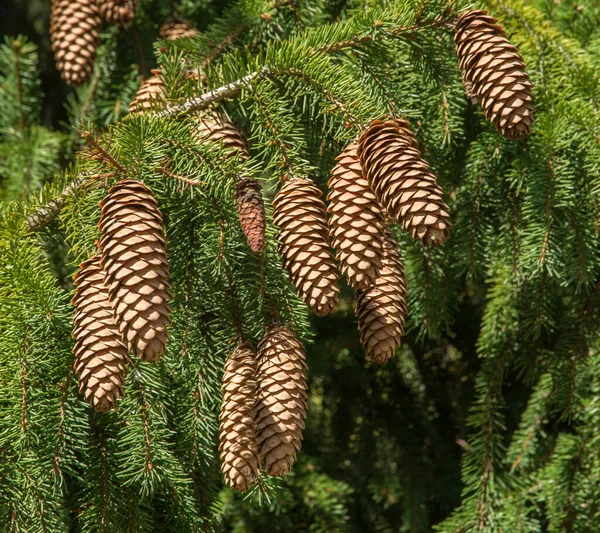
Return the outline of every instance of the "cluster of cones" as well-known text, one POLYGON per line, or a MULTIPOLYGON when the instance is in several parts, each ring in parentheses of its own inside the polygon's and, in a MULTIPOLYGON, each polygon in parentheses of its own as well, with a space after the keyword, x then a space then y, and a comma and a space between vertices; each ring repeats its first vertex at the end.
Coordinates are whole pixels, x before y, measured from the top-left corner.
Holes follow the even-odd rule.
POLYGON ((280 477, 289 472, 301 447, 307 407, 305 355, 301 344, 290 330, 283 326, 274 325, 268 328, 256 352, 248 342, 241 344, 231 353, 226 361, 222 387, 223 397, 220 415, 220 453, 225 481, 235 490, 246 491, 256 479, 262 467, 268 475, 280 477))
POLYGON ((163 219, 151 190, 141 182, 133 180, 123 180, 111 188, 107 196, 101 203, 102 212, 99 227, 101 234, 96 254, 82 264, 75 276, 76 293, 72 301, 75 308, 73 337, 77 340, 73 350, 76 357, 75 368, 78 375, 80 391, 96 411, 105 412, 115 407, 117 399, 122 396, 128 353, 133 353, 144 361, 155 361, 164 354, 170 313, 169 302, 171 298, 163 219))

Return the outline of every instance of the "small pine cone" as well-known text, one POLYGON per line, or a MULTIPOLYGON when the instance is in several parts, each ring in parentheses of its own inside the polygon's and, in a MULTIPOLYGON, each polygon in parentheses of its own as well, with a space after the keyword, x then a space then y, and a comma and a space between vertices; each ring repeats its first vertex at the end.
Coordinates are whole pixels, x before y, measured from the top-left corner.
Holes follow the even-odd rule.
POLYGON ((488 15, 486 10, 466 11, 458 20, 454 40, 463 82, 467 89, 482 105, 485 115, 502 135, 512 138, 521 138, 528 134, 534 121, 534 97, 531 90, 532 86, 522 58, 515 47, 509 42, 502 27, 497 24, 497 19, 488 15))
POLYGON ((132 113, 148 112, 155 108, 157 104, 161 102, 164 97, 164 92, 165 88, 158 69, 152 69, 152 76, 143 81, 136 95, 129 105, 129 113, 134 114, 132 113))
POLYGON ((407 127, 393 120, 384 122, 376 119, 359 139, 359 155, 362 167, 377 198, 387 211, 404 229, 427 245, 437 246, 448 238, 450 226, 448 208, 443 199, 443 192, 436 182, 436 178, 429 170, 428 164, 422 159, 413 136, 407 134, 407 127))
POLYGON ((92 72, 99 40, 99 30, 102 22, 98 8, 94 0, 52 0, 52 9, 50 29, 52 48, 57 68, 68 85, 79 86, 88 80, 92 72))
POLYGON ((160 36, 168 40, 174 40, 193 37, 199 34, 199 31, 187 20, 179 18, 168 20, 160 29, 160 36))
POLYGON ((249 245, 253 252, 259 254, 262 250, 264 245, 266 224, 262 192, 260 184, 255 180, 251 178, 243 178, 237 185, 236 193, 238 214, 241 226, 247 239, 249 245))
POLYGON ((133 21, 138 0, 96 0, 98 4, 99 10, 102 17, 105 21, 111 24, 115 24, 125 28, 129 27, 133 21))
POLYGON ((257 441, 261 461, 267 473, 272 476, 282 476, 289 472, 296 459, 296 454, 301 448, 302 432, 304 428, 307 408, 307 393, 305 355, 301 344, 290 330, 281 326, 270 326, 258 347, 258 369, 257 374, 258 396, 256 412, 257 441))
POLYGON ((316 185, 305 179, 290 179, 282 188, 273 199, 275 225, 279 228, 279 250, 282 256, 284 267, 288 270, 292 282, 307 305, 317 314, 323 316, 329 314, 338 304, 337 274, 328 240, 325 206, 321 198, 321 192, 316 185))
POLYGON ((375 196, 371 190, 367 179, 363 174, 357 152, 358 144, 354 141, 336 158, 338 162, 332 171, 332 175, 328 183, 329 190, 328 203, 330 234, 333 246, 337 251, 336 259, 339 261, 341 270, 346 277, 350 286, 359 289, 366 289, 374 284, 381 267, 381 258, 383 253, 384 221, 383 214, 375 196))
POLYGON ((77 340, 73 350, 76 357, 75 369, 79 377, 79 387, 86 400, 96 411, 105 412, 115 407, 118 398, 122 397, 127 353, 127 349, 121 340, 121 336, 115 323, 103 272, 100 265, 100 254, 96 255, 82 264, 75 278, 76 293, 72 301, 75 308, 73 337, 77 340))
POLYGON ((106 273, 106 282, 109 286, 109 295, 121 334, 129 349, 145 361, 157 360, 164 353, 167 336, 166 328, 169 323, 170 308, 168 303, 171 298, 163 219, 151 190, 141 182, 125 179, 112 187, 107 196, 101 203, 102 213, 99 225, 102 236, 100 242, 102 257, 102 266, 106 273))
POLYGON ((220 414, 220 444, 219 448, 222 464, 221 468, 227 483, 234 490, 243 491, 247 490, 255 480, 259 472, 259 461, 256 437, 255 406, 257 392, 256 377, 256 364, 254 350, 247 344, 243 344, 231 353, 226 362, 222 385, 223 397, 220 414))
POLYGON ((241 133, 229 118, 224 113, 213 110, 209 111, 204 111, 193 118, 197 122, 196 131, 197 137, 199 141, 209 140, 216 143, 221 143, 225 152, 229 155, 236 155, 243 161, 247 159, 249 155, 245 139, 241 133))
POLYGON ((356 311, 361 340, 367 355, 370 359, 378 363, 386 363, 394 354, 395 348, 400 345, 404 329, 405 318, 407 313, 406 298, 406 289, 402 259, 397 244, 390 230, 386 228, 384 242, 384 253, 380 273, 374 285, 366 290, 359 290, 356 295, 356 311))

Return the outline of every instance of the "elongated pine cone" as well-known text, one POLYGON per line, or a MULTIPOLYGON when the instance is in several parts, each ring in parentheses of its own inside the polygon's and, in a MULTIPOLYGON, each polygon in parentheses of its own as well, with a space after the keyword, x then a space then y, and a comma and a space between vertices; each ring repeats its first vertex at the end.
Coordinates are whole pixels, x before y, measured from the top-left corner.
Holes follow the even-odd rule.
POLYGON ((443 192, 436 182, 436 177, 430 172, 428 164, 423 160, 419 151, 415 146, 414 136, 407 134, 405 127, 394 120, 385 121, 375 120, 359 139, 359 155, 362 167, 377 198, 391 216, 414 238, 421 240, 424 244, 436 246, 445 241, 449 235, 450 223, 447 206, 443 199, 443 192))
POLYGON ((359 290, 355 298, 359 329, 362 343, 368 358, 378 363, 385 363, 394 355, 395 349, 401 342, 407 310, 406 300, 407 296, 402 259, 397 243, 387 227, 384 242, 384 253, 380 273, 374 285, 366 290, 359 290))
POLYGON ((282 476, 289 472, 295 461, 297 452, 301 449, 302 433, 304 428, 307 408, 307 392, 305 355, 301 344, 291 331, 281 326, 270 326, 258 347, 258 370, 257 374, 258 398, 256 414, 257 439, 260 458, 267 473, 272 476, 282 476))
POLYGON ((363 174, 357 152, 358 144, 354 141, 336 158, 337 164, 332 171, 332 175, 328 183, 329 192, 328 197, 329 229, 333 247, 337 250, 336 258, 339 262, 341 271, 346 277, 350 286, 359 289, 366 289, 374 284, 381 267, 381 259, 383 254, 384 222, 383 214, 375 196, 369 186, 368 180, 363 174))
POLYGON ((96 411, 105 412, 115 407, 118 398, 122 397, 127 353, 127 349, 121 339, 121 335, 115 323, 112 306, 109 300, 108 289, 104 282, 104 273, 100 265, 100 255, 97 254, 82 264, 75 277, 76 294, 71 301, 75 308, 73 337, 77 340, 72 352, 76 355, 75 369, 79 377, 79 388, 86 400, 96 411))
POLYGON ((61 73, 62 78, 70 85, 77 86, 82 84, 88 80, 92 72, 99 40, 99 31, 102 22, 98 8, 94 0, 52 0, 52 9, 50 27, 51 43, 57 68, 61 73))
POLYGON ((129 114, 152 111, 162 100, 165 94, 165 87, 160 76, 160 71, 157 69, 152 69, 152 76, 143 81, 136 95, 129 105, 129 114))
POLYGON ((243 161, 247 159, 249 155, 245 139, 242 134, 231 120, 222 112, 215 110, 208 110, 197 114, 194 118, 197 124, 196 133, 199 141, 209 140, 213 142, 222 144, 224 151, 230 156, 237 156, 243 161))
POLYGON ((491 121, 500 133, 510 138, 521 138, 528 134, 534 121, 534 97, 531 90, 532 86, 522 58, 515 47, 509 42, 502 27, 497 24, 497 19, 488 15, 486 10, 466 11, 458 20, 454 40, 463 82, 467 91, 481 103, 486 117, 491 121))
POLYGON ((260 184, 252 178, 246 177, 239 181, 236 188, 237 210, 241 226, 247 239, 248 244, 254 253, 260 253, 264 246, 266 224, 262 192, 260 184))
POLYGON ((226 362, 222 385, 223 397, 220 414, 220 444, 219 448, 222 464, 221 468, 227 484, 234 490, 243 491, 247 490, 255 480, 259 472, 259 461, 256 437, 255 406, 257 392, 256 381, 256 364, 254 350, 247 344, 243 344, 231 353, 226 362))
POLYGON ((193 37, 199 34, 199 31, 187 20, 180 18, 175 18, 166 22, 160 29, 160 36, 169 40, 174 40, 193 37))
POLYGON ((138 0, 96 0, 102 18, 107 22, 111 24, 116 24, 124 28, 126 28, 130 26, 135 16, 135 11, 138 0))
POLYGON ((169 303, 171 298, 163 219, 151 190, 141 182, 125 179, 112 187, 107 196, 101 203, 102 211, 99 225, 101 232, 100 248, 102 255, 102 266, 106 273, 106 282, 109 286, 109 294, 119 329, 129 349, 145 361, 155 360, 164 354, 170 310, 169 303))
POLYGON ((316 185, 306 179, 290 179, 285 184, 273 199, 275 225, 279 228, 279 250, 282 256, 284 267, 288 270, 292 282, 305 302, 316 314, 324 316, 330 313, 338 304, 337 274, 328 240, 325 206, 321 198, 321 192, 316 185))

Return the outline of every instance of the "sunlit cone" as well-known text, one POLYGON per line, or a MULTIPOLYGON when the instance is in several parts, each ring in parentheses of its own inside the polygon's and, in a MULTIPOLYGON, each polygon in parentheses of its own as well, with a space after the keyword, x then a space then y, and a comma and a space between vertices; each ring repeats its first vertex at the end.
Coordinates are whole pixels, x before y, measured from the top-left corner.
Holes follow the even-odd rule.
POLYGON ((375 120, 359 139, 359 155, 362 167, 377 198, 387 211, 412 237, 420 240, 425 244, 435 246, 445 241, 449 235, 450 223, 447 206, 443 199, 443 192, 436 182, 436 177, 430 172, 428 164, 422 159, 414 138, 406 123, 393 120, 385 121, 375 120))
POLYGON ((500 133, 510 138, 521 138, 528 134, 534 121, 534 98, 531 90, 532 86, 522 58, 515 47, 509 42, 502 27, 497 24, 497 19, 488 15, 484 9, 464 12, 458 20, 454 38, 463 82, 469 95, 481 103, 486 117, 491 121, 500 133))
POLYGON ((384 221, 383 214, 375 196, 371 190, 367 179, 363 174, 357 152, 358 144, 354 141, 336 158, 337 164, 332 171, 332 175, 329 181, 328 206, 330 234, 333 246, 336 250, 336 258, 340 264, 340 269, 347 279, 350 286, 365 289, 374 284, 381 267, 381 258, 383 253, 384 221))
POLYGON ((193 37, 199 34, 199 31, 187 20, 180 18, 175 18, 166 22, 160 29, 160 36, 169 40, 177 40, 177 39, 193 37))
POLYGON ((102 213, 99 225, 101 232, 100 248, 102 255, 102 266, 106 273, 106 281, 109 287, 109 294, 118 327, 129 349, 143 360, 152 361, 164 354, 170 313, 169 302, 171 298, 163 219, 151 190, 141 182, 125 179, 112 187, 107 196, 101 203, 102 213))
POLYGON ((406 289, 402 259, 396 242, 389 229, 386 229, 382 267, 374 285, 366 290, 358 290, 356 297, 356 311, 361 340, 368 358, 378 363, 386 363, 394 354, 395 348, 400 346, 407 311, 406 300, 406 289))
POLYGON ((92 0, 52 0, 52 8, 50 26, 51 43, 57 68, 68 85, 79 86, 88 80, 92 72, 99 40, 99 32, 102 20, 96 2, 92 0))
POLYGON ((279 228, 278 239, 280 244, 279 249, 283 259, 283 264, 290 274, 291 279, 307 306, 319 315, 327 315, 338 305, 337 273, 329 245, 325 206, 321 198, 321 192, 316 185, 306 179, 290 179, 285 184, 273 199, 275 225, 279 228))
POLYGON ((142 84, 133 100, 129 103, 129 113, 134 113, 147 112, 151 111, 157 107, 164 97, 165 93, 165 87, 160 76, 160 71, 153 68, 152 73, 153 75, 142 82, 142 84))
POLYGON ((123 394, 123 390, 127 349, 121 339, 121 335, 115 323, 112 306, 109 300, 108 289, 104 282, 104 273, 101 268, 99 253, 82 264, 75 276, 76 292, 72 302, 75 308, 73 337, 77 340, 72 352, 76 355, 75 369, 79 377, 79 388, 86 400, 96 411, 105 412, 115 407, 117 401, 123 394))
POLYGON ((221 469, 228 485, 235 490, 244 491, 248 489, 255 480, 259 472, 259 461, 256 437, 255 404, 257 396, 256 377, 256 354, 249 344, 243 344, 233 351, 229 356, 226 362, 222 385, 223 397, 220 414, 220 455, 222 463, 221 469))
POLYGON ((124 28, 129 27, 133 21, 138 0, 96 0, 102 18, 107 22, 111 24, 116 24, 124 28))
POLYGON ((307 393, 305 355, 301 344, 290 330, 281 326, 270 326, 258 347, 258 370, 257 374, 258 398, 256 409, 256 421, 258 448, 262 464, 267 473, 272 476, 282 476, 289 472, 295 461, 297 452, 301 449, 302 433, 304 428, 307 408, 307 393))

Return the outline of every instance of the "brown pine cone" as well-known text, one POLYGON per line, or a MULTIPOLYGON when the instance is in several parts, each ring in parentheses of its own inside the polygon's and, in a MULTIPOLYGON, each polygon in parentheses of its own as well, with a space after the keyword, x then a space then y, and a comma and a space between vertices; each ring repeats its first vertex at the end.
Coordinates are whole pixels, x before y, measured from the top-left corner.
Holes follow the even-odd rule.
POLYGON ((381 258, 383 254, 384 221, 383 214, 375 196, 371 190, 367 179, 363 174, 357 152, 358 144, 354 141, 336 158, 338 162, 332 171, 332 175, 328 183, 330 191, 328 196, 329 230, 333 246, 337 251, 336 258, 339 262, 341 271, 346 277, 350 286, 360 289, 366 289, 374 284, 381 267, 381 258))
POLYGON ((356 295, 356 311, 361 340, 368 358, 378 363, 386 363, 394 354, 395 348, 400 345, 404 329, 405 318, 407 313, 406 298, 407 298, 402 259, 396 241, 390 231, 386 227, 384 242, 384 254, 382 260, 382 268, 374 285, 366 290, 359 290, 356 295))
POLYGON ((422 159, 419 151, 415 146, 414 136, 407 134, 407 128, 396 120, 382 121, 376 119, 360 138, 358 151, 362 167, 377 198, 391 216, 414 238, 421 240, 424 244, 436 246, 445 241, 449 235, 450 223, 447 206, 443 199, 443 192, 436 182, 436 178, 429 170, 428 164, 422 159))
POLYGON ((165 88, 160 75, 160 70, 153 68, 152 73, 153 75, 142 82, 142 84, 133 100, 129 103, 129 114, 144 112, 148 112, 159 106, 164 97, 165 88))
POLYGON ((193 117, 197 124, 196 131, 199 141, 209 140, 217 143, 221 143, 226 153, 231 156, 238 156, 240 160, 245 161, 249 155, 245 139, 233 122, 222 112, 215 110, 206 110, 193 117))
POLYGON ((160 29, 160 36, 169 40, 174 40, 193 37, 199 34, 199 31, 187 20, 180 18, 175 18, 166 22, 160 29))
POLYGON ((237 209, 240 222, 248 243, 254 253, 260 253, 264 246, 266 224, 261 185, 255 180, 251 178, 243 178, 238 182, 236 190, 237 205, 237 209))
POLYGON ((102 255, 102 266, 106 273, 106 281, 117 324, 129 349, 145 361, 152 361, 164 354, 170 313, 169 302, 171 298, 163 219, 151 190, 140 181, 124 180, 112 187, 107 196, 101 203, 102 213, 99 225, 101 232, 100 248, 102 255))
POLYGON ((112 307, 109 301, 108 289, 104 282, 104 274, 100 265, 100 254, 96 255, 82 263, 75 277, 76 294, 71 301, 75 308, 73 337, 77 340, 73 349, 76 359, 74 367, 79 377, 79 388, 86 400, 96 411, 105 412, 115 407, 118 398, 122 398, 127 350, 121 339, 121 335, 115 323, 112 307))
POLYGON ((328 236, 325 207, 321 198, 321 192, 316 185, 305 179, 289 179, 273 199, 275 225, 279 228, 279 250, 282 256, 284 267, 288 270, 292 282, 309 308, 319 315, 327 315, 338 305, 337 273, 328 241, 328 236))
POLYGON ((129 27, 133 21, 138 0, 96 0, 101 15, 104 20, 109 23, 118 25, 124 28, 129 27))
POLYGON ((267 473, 272 476, 282 476, 289 472, 295 461, 297 452, 301 449, 302 433, 304 428, 307 408, 307 393, 305 355, 301 344, 290 330, 281 326, 270 326, 258 347, 258 370, 257 374, 258 396, 256 412, 257 441, 261 461, 267 473))
POLYGON ((221 468, 227 483, 234 490, 243 491, 247 490, 255 480, 259 472, 259 461, 256 437, 255 404, 257 395, 255 354, 249 343, 244 343, 230 354, 225 364, 225 370, 222 383, 223 398, 220 414, 220 444, 219 448, 222 464, 221 468))
POLYGON ((82 84, 88 80, 92 72, 99 42, 99 31, 101 24, 101 18, 96 3, 92 0, 52 0, 52 9, 50 27, 51 43, 57 68, 61 73, 62 78, 70 85, 77 86, 82 84))
POLYGON ((464 12, 458 20, 454 38, 463 82, 467 91, 481 103, 486 117, 491 121, 500 133, 510 138, 521 138, 528 134, 534 121, 534 97, 531 90, 532 86, 522 58, 515 47, 509 42, 502 27, 497 24, 497 19, 488 15, 484 9, 464 12))

